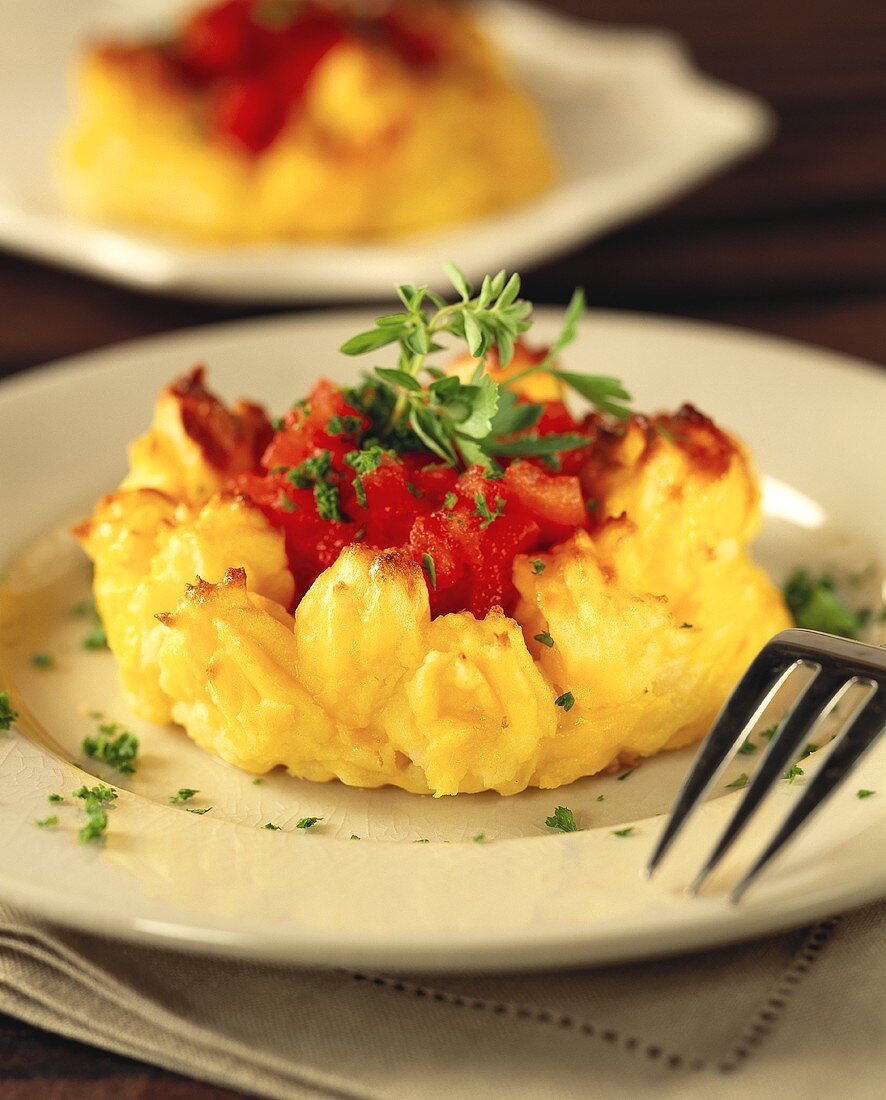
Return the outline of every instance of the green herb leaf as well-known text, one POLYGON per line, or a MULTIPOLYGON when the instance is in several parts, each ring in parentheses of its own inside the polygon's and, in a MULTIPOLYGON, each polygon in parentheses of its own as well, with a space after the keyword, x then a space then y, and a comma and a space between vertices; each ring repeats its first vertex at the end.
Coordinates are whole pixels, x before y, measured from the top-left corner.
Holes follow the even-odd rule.
POLYGON ((554 645, 554 641, 551 635, 547 632, 541 632, 533 637, 537 641, 541 644, 549 648, 553 648, 554 645))
POLYGON ((85 737, 82 743, 82 751, 88 757, 96 759, 108 765, 121 774, 134 774, 135 770, 134 762, 138 752, 138 741, 136 737, 116 723, 99 722, 99 734, 95 737, 85 737))
POLYGON ((748 740, 747 740, 738 748, 738 755, 749 755, 753 754, 757 751, 758 747, 756 744, 748 740))
POLYGON ((59 822, 59 819, 57 815, 52 815, 42 819, 34 819, 34 824, 41 828, 52 828, 58 826, 59 822))
POLYGON ((281 827, 271 822, 268 822, 263 825, 263 829, 267 830, 276 831, 281 831, 281 827))
POLYGON ((214 807, 186 807, 187 812, 201 816, 209 812, 214 807))
POLYGON ((794 764, 788 768, 784 774, 784 778, 790 783, 792 783, 799 777, 805 774, 804 770, 796 764, 794 764))
POLYGON ((743 773, 734 780, 726 785, 727 789, 742 789, 748 785, 749 777, 747 773, 743 773))
POLYGON ((539 575, 545 571, 546 564, 539 559, 531 559, 530 564, 532 567, 534 575, 539 575))
POLYGON ((39 653, 35 653, 31 658, 31 664, 36 668, 43 670, 47 670, 54 667, 55 661, 51 654, 43 652, 39 653))
POLYGON ((835 591, 835 581, 825 574, 815 578, 806 569, 798 569, 789 577, 784 587, 784 596, 797 626, 806 629, 816 630, 848 638, 858 638, 863 624, 862 617, 848 607, 835 591))
POLYGON ((428 578, 429 583, 432 588, 436 590, 437 582, 435 561, 431 553, 425 553, 422 560, 424 570, 428 578))
POLYGON ((324 819, 321 817, 304 817, 299 820, 296 825, 296 828, 304 830, 310 829, 324 819))
POLYGON ((558 697, 555 701, 555 705, 562 708, 568 712, 574 706, 575 700, 573 693, 571 691, 567 691, 558 697))
POLYGON ((8 730, 14 721, 19 717, 19 713, 11 706, 8 689, 0 692, 0 729, 4 730, 8 730))
POLYGON ((108 644, 106 631, 100 617, 97 612, 94 615, 93 621, 89 631, 83 640, 82 647, 89 650, 98 650, 107 648, 108 644))
POLYGON ((559 806, 555 808, 552 816, 546 818, 545 823, 547 827, 564 832, 574 832, 579 830, 573 813, 569 808, 563 806, 559 806))
POLYGON ((862 799, 870 797, 876 794, 876 790, 866 789, 860 789, 856 792, 856 796, 858 799, 862 799))
POLYGON ((505 506, 505 502, 504 498, 497 496, 495 500, 495 511, 491 511, 485 498, 481 492, 475 493, 475 509, 473 514, 481 517, 482 522, 478 525, 480 530, 484 530, 490 526, 493 522, 503 514, 505 506))
POLYGON ((613 830, 612 836, 620 837, 627 837, 633 834, 634 830, 634 826, 629 826, 617 830, 613 830))
POLYGON ((198 789, 180 788, 175 795, 171 796, 169 800, 170 804, 179 804, 191 799, 200 791, 198 789))

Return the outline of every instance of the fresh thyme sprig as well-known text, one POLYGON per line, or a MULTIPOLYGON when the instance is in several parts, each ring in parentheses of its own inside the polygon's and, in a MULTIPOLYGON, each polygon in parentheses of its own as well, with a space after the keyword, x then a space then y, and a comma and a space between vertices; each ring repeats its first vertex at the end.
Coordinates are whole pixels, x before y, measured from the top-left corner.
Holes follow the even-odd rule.
POLYGON ((425 286, 401 285, 396 289, 404 310, 378 318, 374 328, 350 338, 340 349, 347 355, 364 355, 393 344, 398 344, 397 368, 376 366, 363 390, 354 391, 354 398, 372 422, 372 445, 412 441, 451 465, 494 468, 496 456, 548 456, 587 445, 586 437, 578 433, 538 436, 530 432, 543 415, 543 405, 521 401, 512 384, 534 373, 547 373, 582 395, 602 412, 621 418, 629 416, 629 395, 617 379, 562 371, 554 367, 557 354, 575 340, 585 307, 584 293, 577 289, 566 311, 563 328, 543 360, 499 384, 484 371, 485 358, 495 347, 502 368, 512 361, 517 339, 531 327, 532 304, 520 298, 521 277, 503 271, 485 276, 477 294, 456 265, 445 264, 445 271, 460 298, 451 304, 425 286), (479 364, 467 383, 427 362, 430 356, 444 349, 437 339, 446 333, 463 342, 479 364))

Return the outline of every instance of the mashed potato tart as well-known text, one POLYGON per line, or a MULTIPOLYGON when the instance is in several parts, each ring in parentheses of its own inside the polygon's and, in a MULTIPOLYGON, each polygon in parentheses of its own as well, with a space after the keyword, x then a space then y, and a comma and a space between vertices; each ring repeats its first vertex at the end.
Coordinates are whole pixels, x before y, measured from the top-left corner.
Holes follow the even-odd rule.
POLYGON ((97 44, 86 53, 77 70, 75 111, 62 145, 60 177, 67 203, 80 216, 144 224, 209 241, 369 239, 388 237, 449 222, 482 216, 534 196, 553 180, 552 162, 535 108, 514 85, 469 16, 459 5, 441 0, 361 6, 288 0, 226 0, 195 13, 171 38, 147 42, 97 44))
POLYGON ((450 305, 423 288, 400 286, 401 308, 343 346, 352 355, 397 348, 396 366, 375 369, 351 389, 320 381, 273 426, 252 403, 227 408, 207 390, 199 367, 160 395, 151 429, 131 446, 129 476, 76 532, 95 564, 95 598, 134 710, 155 722, 177 721, 200 746, 253 773, 282 765, 296 776, 440 795, 488 790, 510 795, 529 786, 552 787, 700 738, 758 647, 789 622, 780 594, 745 552, 759 524, 759 491, 744 447, 691 406, 649 418, 633 412, 618 380, 564 370, 555 356, 574 338, 584 300, 577 293, 553 349, 532 351, 524 342, 531 306, 519 298, 519 278, 501 273, 474 290, 451 268, 459 299, 450 305), (469 352, 442 368, 431 361, 444 338, 464 339, 469 352), (564 403, 567 390, 577 391, 597 407, 579 418, 564 403))

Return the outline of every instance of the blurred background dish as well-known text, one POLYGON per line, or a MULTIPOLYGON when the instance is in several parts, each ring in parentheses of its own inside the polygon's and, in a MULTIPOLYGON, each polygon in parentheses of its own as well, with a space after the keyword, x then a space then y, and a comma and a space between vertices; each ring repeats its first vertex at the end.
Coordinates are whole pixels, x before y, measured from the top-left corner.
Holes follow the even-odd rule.
MULTIPOLYGON (((524 137, 535 161, 521 182, 491 204, 487 198, 470 203, 461 215, 523 199, 518 205, 475 219, 414 233, 386 243, 264 243, 217 246, 188 243, 168 234, 82 220, 67 211, 51 178, 52 155, 69 109, 65 75, 87 40, 169 26, 170 13, 183 7, 163 0, 145 4, 91 0, 61 10, 47 0, 25 5, 17 0, 12 9, 4 60, 7 91, 0 103, 0 240, 11 248, 145 289, 226 300, 336 300, 384 296, 403 270, 414 272, 419 280, 436 283, 442 260, 455 258, 470 277, 482 273, 492 264, 513 267, 538 263, 668 200, 764 141, 771 129, 771 115, 755 97, 708 80, 690 65, 683 49, 671 35, 643 30, 628 31, 582 25, 542 10, 503 0, 490 0, 475 7, 480 24, 541 112, 559 170, 555 183, 541 191, 549 172, 535 134, 524 137)), ((91 209, 124 215, 126 203, 111 204, 108 195, 91 209)), ((166 206, 181 206, 183 194, 169 194, 166 206)), ((78 206, 85 208, 81 174, 78 206)), ((445 218, 457 216, 451 205, 445 218)))

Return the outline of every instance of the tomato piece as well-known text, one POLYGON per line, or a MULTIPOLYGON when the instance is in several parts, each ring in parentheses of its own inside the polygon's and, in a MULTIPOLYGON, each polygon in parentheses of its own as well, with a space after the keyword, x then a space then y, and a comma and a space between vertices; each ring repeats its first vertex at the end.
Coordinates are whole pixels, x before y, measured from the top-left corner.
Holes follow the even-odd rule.
POLYGON ((534 465, 524 462, 516 462, 507 469, 502 483, 510 498, 538 523, 545 538, 555 542, 566 537, 576 528, 587 526, 587 510, 578 477, 545 473, 534 465))
POLYGON ((221 86, 216 94, 212 123, 213 130, 250 155, 260 153, 271 145, 285 125, 290 110, 286 97, 276 85, 257 78, 244 78, 231 81, 221 86))
POLYGON ((252 19, 253 0, 225 0, 225 2, 196 12, 185 24, 177 51, 180 63, 191 76, 205 80, 247 72, 254 68, 260 60, 261 48, 261 34, 252 19))

